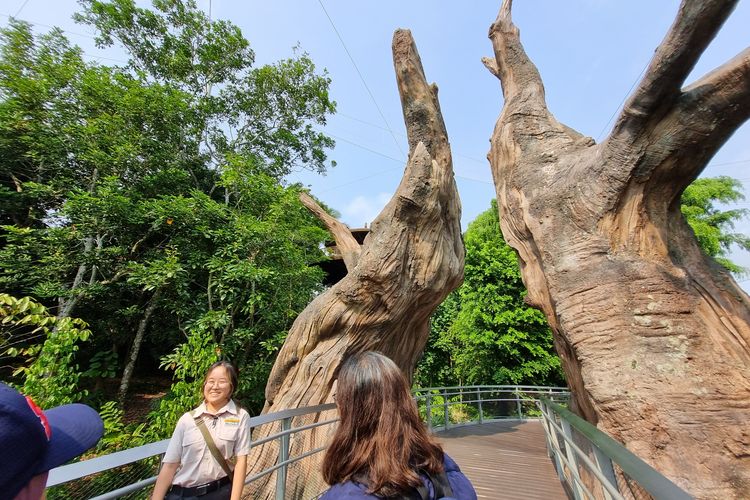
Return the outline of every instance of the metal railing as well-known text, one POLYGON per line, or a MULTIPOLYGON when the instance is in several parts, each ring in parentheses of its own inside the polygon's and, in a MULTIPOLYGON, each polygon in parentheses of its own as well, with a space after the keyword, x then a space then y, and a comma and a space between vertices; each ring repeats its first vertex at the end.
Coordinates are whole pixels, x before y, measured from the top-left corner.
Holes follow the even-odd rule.
MULTIPOLYGON (((556 400, 566 400, 568 395, 567 389, 558 387, 479 385, 475 386, 440 387, 417 389, 412 392, 429 429, 440 425, 444 429, 477 421, 481 423, 500 419, 515 418, 539 418, 540 414, 536 402, 541 394, 556 400)), ((95 498, 100 500, 126 497, 133 498, 144 498, 146 489, 155 483, 161 458, 166 450, 169 440, 163 440, 142 446, 59 467, 51 471, 48 481, 48 498, 95 498)), ((252 417, 249 422, 251 428, 272 424, 278 425, 278 429, 270 435, 252 443, 253 447, 272 441, 277 441, 279 452, 275 465, 247 477, 246 485, 275 472, 276 498, 284 498, 287 472, 289 468, 324 450, 324 445, 290 458, 290 439, 292 435, 335 423, 338 419, 330 419, 318 422, 317 417, 321 412, 335 409, 335 405, 329 404, 252 417), (312 423, 293 421, 300 418, 311 417, 312 423)))
MULTIPOLYGON (((161 458, 167 448, 169 439, 62 466, 52 470, 48 478, 48 498, 93 498, 100 500, 126 497, 145 498, 147 494, 144 490, 155 483, 161 458), (114 478, 125 478, 129 484, 102 491, 102 485, 115 484, 114 480, 108 481, 101 476, 107 474, 114 478), (132 468, 139 469, 141 477, 133 476, 132 468)), ((246 478, 246 485, 276 472, 276 499, 284 499, 285 495, 287 473, 290 466, 301 463, 306 459, 324 450, 325 446, 316 448, 292 457, 290 453, 290 436, 309 431, 337 422, 338 418, 329 419, 318 421, 320 413, 336 409, 334 403, 316 406, 294 409, 252 417, 248 420, 251 429, 269 425, 277 427, 270 430, 271 434, 252 443, 253 447, 274 441, 278 443, 278 460, 274 465, 246 478)))
MULTIPOLYGON (((617 500, 625 498, 690 499, 689 495, 608 436, 555 402, 567 401, 570 395, 566 388, 555 387, 491 385, 415 388, 413 394, 422 417, 431 430, 446 430, 457 426, 511 419, 541 419, 546 431, 548 449, 561 481, 574 499, 600 498, 617 500)), ((59 467, 51 471, 48 481, 48 498, 85 498, 108 499, 127 497, 132 498, 145 498, 147 488, 155 483, 161 457, 166 450, 169 440, 164 440, 88 460, 59 467), (120 482, 103 481, 109 476, 120 482), (102 490, 102 483, 109 486, 102 490)), ((279 456, 275 464, 246 478, 246 485, 276 473, 267 479, 275 484, 276 499, 285 499, 289 467, 299 467, 309 458, 325 450, 325 444, 291 457, 290 437, 336 423, 338 418, 321 419, 321 413, 335 409, 334 403, 273 413, 250 418, 249 426, 256 429, 270 425, 273 429, 264 429, 266 436, 252 443, 253 447, 275 441, 279 456)), ((316 465, 314 470, 303 470, 307 481, 321 481, 311 489, 326 489, 316 465)))
POLYGON ((547 398, 541 397, 539 403, 546 435, 549 454, 553 460, 560 480, 574 499, 593 499, 620 500, 635 498, 652 498, 658 500, 685 500, 694 498, 606 434, 570 411, 547 398))
POLYGON ((413 393, 421 415, 430 430, 442 427, 442 430, 447 430, 451 427, 511 419, 538 419, 542 417, 537 403, 542 396, 555 401, 567 401, 570 395, 569 390, 564 387, 503 385, 475 385, 471 386, 436 387, 415 389, 413 393))

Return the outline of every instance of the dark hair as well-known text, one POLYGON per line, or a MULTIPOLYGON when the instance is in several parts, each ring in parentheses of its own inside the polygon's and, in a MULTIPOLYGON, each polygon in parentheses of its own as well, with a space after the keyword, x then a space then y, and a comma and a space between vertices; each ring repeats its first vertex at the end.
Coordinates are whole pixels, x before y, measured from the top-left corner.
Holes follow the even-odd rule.
POLYGON ((235 366, 231 362, 224 360, 218 361, 212 364, 205 373, 203 381, 201 385, 201 395, 203 394, 209 375, 216 367, 224 367, 228 375, 231 388, 229 398, 231 400, 237 387, 238 381, 238 372, 235 366))
POLYGON ((339 372, 336 393, 336 401, 340 416, 340 422, 324 458, 322 469, 323 477, 329 485, 353 480, 367 485, 369 493, 384 496, 407 494, 422 484, 416 469, 422 469, 436 475, 444 471, 442 448, 428 432, 420 418, 405 376, 393 361, 380 353, 370 351, 353 355, 343 363, 339 372))

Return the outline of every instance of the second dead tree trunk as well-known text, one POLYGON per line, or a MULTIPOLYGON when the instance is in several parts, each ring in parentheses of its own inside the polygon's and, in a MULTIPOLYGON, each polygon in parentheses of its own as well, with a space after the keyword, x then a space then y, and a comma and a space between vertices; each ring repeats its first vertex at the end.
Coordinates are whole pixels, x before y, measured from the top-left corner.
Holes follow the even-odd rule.
MULTIPOLYGON (((375 349, 392 358, 409 377, 428 339, 430 315, 443 299, 462 282, 464 253, 460 227, 460 204, 453 175, 451 153, 437 98, 437 88, 427 84, 419 56, 409 31, 399 30, 393 36, 393 57, 409 141, 410 152, 403 178, 394 196, 373 223, 361 249, 347 228, 320 209, 311 198, 303 196, 303 201, 328 227, 344 257, 348 273, 342 280, 315 299, 295 321, 273 367, 267 386, 264 413, 331 402, 334 377, 341 362, 353 353, 375 349)), ((303 471, 289 471, 287 498, 310 498, 321 490, 319 467, 322 457, 319 453, 306 461, 303 471)), ((270 443, 252 450, 249 460, 250 476, 277 462, 277 447, 270 443)), ((320 433, 299 433, 293 437, 291 457, 321 445, 329 437, 326 430, 320 433)), ((254 498, 271 498, 274 484, 264 485, 259 482, 248 492, 254 498)), ((253 435, 255 441, 273 431, 259 428, 253 435)))
MULTIPOLYGON (((546 313, 578 412, 695 496, 702 498, 746 498, 750 485, 750 300, 724 269, 702 254, 691 230, 680 213, 680 196, 719 148, 750 115, 750 48, 691 85, 682 87, 696 61, 734 7, 735 1, 683 1, 675 22, 654 56, 644 77, 626 103, 610 135, 600 145, 557 121, 547 108, 541 76, 522 48, 518 30, 511 21, 511 2, 506 0, 490 31, 495 57, 483 62, 501 81, 505 103, 492 137, 489 156, 495 181, 503 235, 518 253, 529 302, 546 313)), ((622 477, 621 488, 633 487, 622 477)))

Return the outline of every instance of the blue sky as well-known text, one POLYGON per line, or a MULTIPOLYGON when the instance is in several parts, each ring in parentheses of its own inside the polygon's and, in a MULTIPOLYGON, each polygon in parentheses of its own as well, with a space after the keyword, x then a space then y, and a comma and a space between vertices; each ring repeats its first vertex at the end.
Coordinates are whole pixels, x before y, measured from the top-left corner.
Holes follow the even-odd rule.
MULTIPOLYGON (((405 163, 407 148, 390 47, 393 30, 410 28, 418 46, 428 80, 436 82, 454 156, 454 169, 463 207, 462 228, 488 207, 495 192, 486 158, 491 132, 502 105, 499 82, 484 67, 479 59, 492 53, 487 33, 499 10, 500 0, 430 1, 272 0, 198 0, 199 6, 216 18, 229 19, 241 28, 255 50, 258 65, 291 56, 295 44, 308 52, 319 68, 326 68, 333 81, 331 91, 339 110, 324 129, 338 144, 329 156, 339 164, 324 176, 300 172, 289 177, 310 186, 312 193, 340 212, 343 221, 356 228, 372 221, 396 189, 405 163)), ((608 133, 620 106, 632 89, 673 20, 680 2, 673 0, 575 0, 569 1, 515 0, 513 21, 520 28, 523 44, 544 78, 548 104, 558 120, 599 141, 608 133)), ((126 58, 119 49, 96 50, 90 28, 75 24, 70 18, 78 6, 74 0, 1 0, 0 23, 5 24, 10 14, 37 24, 41 31, 52 25, 61 27, 89 56, 109 65, 126 58)), ((750 44, 750 2, 741 2, 699 62, 688 83, 734 56, 750 44)), ((750 124, 745 124, 723 147, 705 170, 703 176, 731 175, 750 186, 750 124)), ((750 268, 750 254, 735 251, 732 259, 750 268)), ((744 220, 736 230, 750 235, 750 221, 744 220)), ((750 209, 750 191, 745 189, 749 199, 738 205, 750 209)))

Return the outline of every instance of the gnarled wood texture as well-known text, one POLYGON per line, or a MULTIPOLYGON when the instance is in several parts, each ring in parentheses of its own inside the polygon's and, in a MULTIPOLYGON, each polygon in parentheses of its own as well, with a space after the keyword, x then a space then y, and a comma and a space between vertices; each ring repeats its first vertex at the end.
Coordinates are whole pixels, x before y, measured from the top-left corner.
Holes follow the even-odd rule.
MULTIPOLYGON (((409 377, 428 339, 430 315, 447 294, 460 284, 463 277, 464 253, 460 227, 460 204, 453 176, 451 153, 437 98, 437 88, 427 84, 419 56, 409 31, 399 30, 394 34, 393 45, 394 62, 410 147, 409 159, 401 182, 394 196, 372 224, 358 257, 347 260, 347 276, 318 297, 302 312, 293 325, 275 363, 266 388, 266 412, 332 402, 332 386, 339 364, 351 353, 368 350, 377 350, 392 358, 409 377)), ((306 475, 290 475, 288 496, 310 498, 319 486, 306 475)), ((276 447, 267 445, 253 450, 250 460, 252 474, 276 462, 276 447)), ((317 447, 327 437, 321 433, 303 433, 294 437, 292 444, 292 456, 317 447)), ((322 218, 332 231, 338 247, 344 249, 348 231, 332 221, 308 198, 304 203, 322 218)), ((253 498, 269 497, 273 485, 257 485, 252 492, 253 498)), ((319 460, 305 464, 306 474, 317 474, 319 460)), ((253 439, 269 434, 271 430, 258 430, 253 439)))
POLYGON ((694 235, 680 213, 680 196, 685 187, 696 178, 719 147, 750 116, 750 48, 691 85, 681 88, 698 58, 734 7, 735 1, 684 0, 672 28, 656 52, 642 81, 628 100, 612 132, 600 145, 558 122, 547 109, 541 77, 521 45, 518 29, 511 22, 511 1, 505 1, 489 33, 496 56, 483 62, 501 80, 505 103, 491 139, 491 161, 504 237, 518 252, 529 302, 546 313, 579 412, 698 498, 747 498, 750 482, 750 300, 726 271, 701 254, 694 235))

